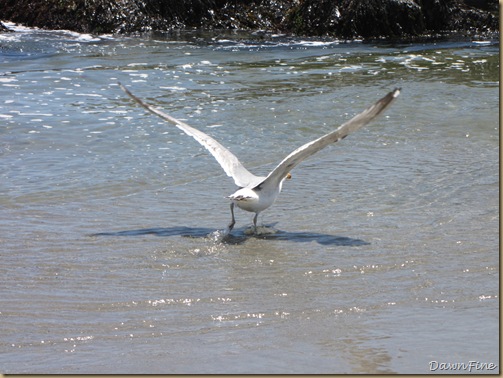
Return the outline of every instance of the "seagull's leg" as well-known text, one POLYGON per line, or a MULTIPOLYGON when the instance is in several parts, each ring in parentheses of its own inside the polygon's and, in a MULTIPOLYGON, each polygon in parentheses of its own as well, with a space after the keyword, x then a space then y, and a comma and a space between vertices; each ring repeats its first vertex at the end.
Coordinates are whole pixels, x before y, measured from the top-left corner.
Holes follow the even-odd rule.
POLYGON ((254 231, 256 235, 257 231, 257 220, 259 213, 257 213, 259 212, 255 213, 255 215, 253 219, 254 227, 254 231))
POLYGON ((230 224, 228 226, 228 232, 230 232, 233 228, 235 224, 234 209, 234 203, 232 202, 230 206, 231 214, 232 218, 230 224))

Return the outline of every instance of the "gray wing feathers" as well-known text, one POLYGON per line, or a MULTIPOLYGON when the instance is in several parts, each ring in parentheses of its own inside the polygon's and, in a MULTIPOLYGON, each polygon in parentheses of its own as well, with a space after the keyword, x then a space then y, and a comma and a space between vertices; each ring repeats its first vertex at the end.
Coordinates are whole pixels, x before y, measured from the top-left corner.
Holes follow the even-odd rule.
POLYGON ((152 113, 162 118, 167 121, 172 123, 182 131, 196 140, 210 152, 221 166, 227 175, 233 178, 236 185, 241 187, 254 186, 263 180, 263 177, 258 177, 249 172, 241 163, 234 154, 208 135, 169 115, 147 104, 133 94, 119 82, 118 84, 122 90, 132 98, 137 103, 152 113))
POLYGON ((359 129, 371 121, 386 109, 400 93, 400 89, 398 88, 391 92, 361 113, 342 125, 334 131, 304 145, 300 147, 291 153, 268 175, 264 181, 256 186, 261 186, 271 184, 276 185, 297 165, 304 160, 327 146, 344 138, 351 133, 359 129))

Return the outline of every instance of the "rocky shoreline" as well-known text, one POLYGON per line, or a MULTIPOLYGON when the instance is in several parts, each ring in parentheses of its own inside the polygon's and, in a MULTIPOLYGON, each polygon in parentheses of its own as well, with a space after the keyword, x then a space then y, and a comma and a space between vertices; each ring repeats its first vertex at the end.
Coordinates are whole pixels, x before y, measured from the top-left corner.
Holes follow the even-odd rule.
MULTIPOLYGON (((115 33, 132 33, 190 28, 214 29, 261 30, 273 33, 285 33, 304 36, 325 36, 349 39, 357 38, 370 39, 411 39, 446 33, 455 33, 464 35, 491 36, 499 33, 499 7, 496 0, 287 0, 123 0, 119 1, 99 0, 0 0, 0 19, 35 27, 50 29, 63 29, 92 34, 115 33)), ((9 30, 0 23, 0 31, 9 30)))

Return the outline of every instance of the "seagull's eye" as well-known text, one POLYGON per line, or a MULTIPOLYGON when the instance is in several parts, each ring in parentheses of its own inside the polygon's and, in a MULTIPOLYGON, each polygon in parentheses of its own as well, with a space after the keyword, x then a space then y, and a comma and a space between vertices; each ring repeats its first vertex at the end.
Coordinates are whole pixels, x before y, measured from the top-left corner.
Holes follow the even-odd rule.
POLYGON ((286 175, 286 179, 291 179, 292 177, 291 173, 289 173, 286 175))

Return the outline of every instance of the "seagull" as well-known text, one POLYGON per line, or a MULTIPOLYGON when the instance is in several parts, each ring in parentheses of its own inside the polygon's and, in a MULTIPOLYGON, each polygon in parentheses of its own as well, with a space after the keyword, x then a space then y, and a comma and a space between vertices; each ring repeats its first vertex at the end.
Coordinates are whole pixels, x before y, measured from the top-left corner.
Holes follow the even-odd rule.
POLYGON ((333 131, 319 138, 305 144, 293 151, 286 157, 265 177, 256 176, 247 170, 234 154, 210 136, 167 114, 153 107, 134 95, 120 83, 118 83, 121 89, 137 103, 150 112, 173 124, 187 135, 191 136, 210 152, 228 176, 232 178, 239 189, 228 197, 230 199, 231 221, 228 226, 227 233, 231 232, 235 224, 234 207, 236 206, 246 211, 255 213, 253 220, 254 230, 257 234, 257 217, 263 211, 272 206, 282 189, 283 181, 291 178, 290 171, 305 159, 313 155, 329 145, 337 142, 367 124, 383 112, 399 95, 402 88, 396 88, 362 112, 343 124, 333 131))

